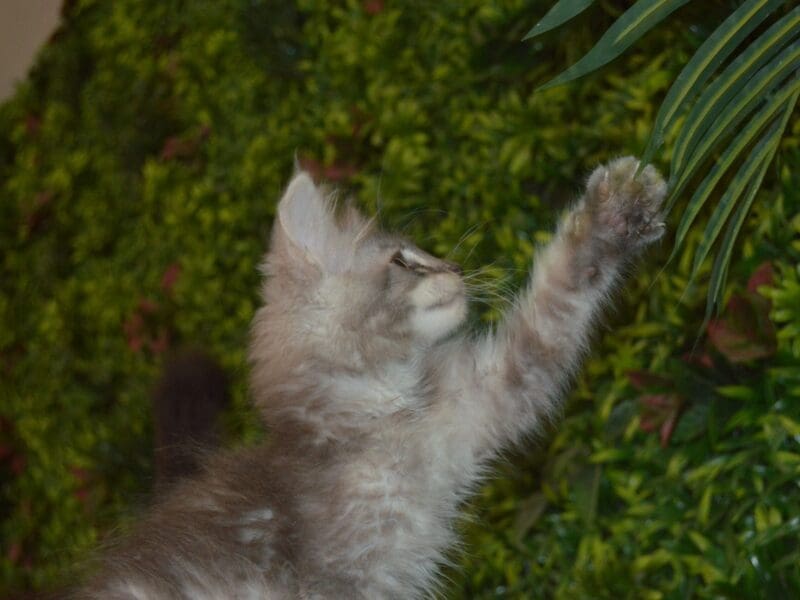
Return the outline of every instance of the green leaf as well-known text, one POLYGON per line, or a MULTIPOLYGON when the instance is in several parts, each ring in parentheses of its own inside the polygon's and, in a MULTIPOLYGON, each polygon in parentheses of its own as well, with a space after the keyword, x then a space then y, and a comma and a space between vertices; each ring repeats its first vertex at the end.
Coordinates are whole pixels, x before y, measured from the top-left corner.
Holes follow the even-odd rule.
POLYGON ((706 131, 714 121, 714 116, 720 113, 720 107, 725 105, 747 85, 749 80, 788 42, 797 35, 800 24, 800 6, 779 20, 747 47, 706 89, 698 99, 689 113, 676 141, 671 161, 671 168, 673 172, 672 181, 683 168, 686 159, 691 151, 705 136, 706 131))
POLYGON ((708 485, 704 491, 697 510, 697 518, 698 522, 705 526, 708 523, 712 500, 714 493, 714 486, 713 483, 708 485))
POLYGON ((719 108, 707 117, 711 124, 706 130, 702 140, 698 140, 697 146, 691 151, 691 155, 681 171, 675 174, 676 181, 671 187, 667 210, 670 210, 681 193, 699 167, 704 164, 717 144, 728 135, 730 131, 735 131, 738 126, 765 97, 797 69, 800 58, 800 40, 787 48, 765 66, 749 81, 743 86, 735 97, 731 98, 723 108, 719 108))
POLYGON ((578 78, 601 67, 617 57, 648 31, 677 9, 690 0, 639 0, 614 23, 591 50, 581 59, 552 80, 541 86, 540 90, 548 89, 578 78))
POLYGON ((779 125, 775 130, 771 129, 765 137, 771 140, 769 151, 763 157, 758 171, 752 179, 743 199, 740 203, 735 214, 729 223, 714 262, 709 283, 705 318, 703 328, 707 324, 714 310, 720 306, 729 263, 735 241, 758 191, 762 181, 778 147, 779 142, 800 93, 796 91, 786 104, 782 118, 778 121, 779 125))
POLYGON ((696 438, 707 430, 710 411, 710 404, 707 402, 696 402, 682 414, 680 420, 677 425, 672 440, 673 443, 682 444, 696 438))
POLYGON ((743 199, 740 203, 735 214, 729 223, 713 264, 709 282, 705 317, 701 330, 705 328, 714 312, 718 313, 722 300, 722 293, 727 276, 727 272, 734 243, 747 215, 768 167, 769 160, 764 159, 761 164, 759 171, 755 178, 751 181, 743 199))
POLYGON ((771 128, 759 141, 747 157, 743 165, 739 168, 710 217, 703 235, 695 251, 693 267, 689 279, 689 284, 693 281, 707 255, 735 206, 743 191, 750 183, 762 164, 766 156, 772 154, 775 134, 780 122, 776 121, 771 128))
POLYGON ((576 510, 586 524, 590 525, 594 522, 596 514, 600 483, 602 474, 602 465, 598 464, 588 465, 579 472, 572 483, 573 490, 572 492, 575 504, 576 510))
POLYGON ((684 104, 697 94, 710 76, 744 39, 778 7, 783 4, 785 0, 749 0, 732 13, 697 50, 671 87, 662 103, 655 121, 651 135, 641 160, 642 167, 650 162, 655 151, 663 142, 663 132, 671 126, 684 104))
POLYGON ((800 88, 800 78, 792 80, 771 97, 762 109, 733 140, 716 162, 710 173, 704 178, 688 203, 685 209, 675 237, 674 248, 670 260, 674 257, 685 238, 691 225, 716 185, 736 159, 764 126, 800 88))
POLYGON ((536 523, 545 511, 547 507, 547 500, 542 492, 537 492, 526 499, 520 502, 516 517, 514 521, 513 530, 518 540, 522 540, 527 533, 536 523))
POLYGON ((559 26, 581 13, 592 4, 595 0, 559 0, 548 12, 525 36, 522 41, 527 40, 542 34, 559 26))

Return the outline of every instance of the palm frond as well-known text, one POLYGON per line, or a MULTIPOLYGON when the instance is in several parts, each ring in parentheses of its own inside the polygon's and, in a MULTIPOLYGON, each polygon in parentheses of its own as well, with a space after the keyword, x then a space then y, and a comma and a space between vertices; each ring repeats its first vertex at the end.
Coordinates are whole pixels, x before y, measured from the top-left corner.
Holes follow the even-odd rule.
POLYGON ((592 4, 595 0, 559 0, 550 10, 526 35, 523 40, 531 39, 553 29, 554 29, 581 13, 592 4))
MULTIPOLYGON (((670 168, 670 193, 666 210, 673 209, 704 170, 705 174, 683 206, 670 260, 676 256, 701 213, 714 197, 717 201, 693 256, 689 284, 697 277, 704 262, 717 246, 710 277, 707 301, 707 316, 719 306, 735 241, 777 150, 800 91, 800 7, 784 10, 788 0, 746 0, 735 9, 698 48, 671 86, 658 112, 643 154, 642 166, 650 162, 682 117, 683 121, 675 136, 670 168), (754 32, 766 23, 766 29, 748 44, 754 32), (725 188, 718 189, 725 179, 725 188)), ((546 89, 578 78, 613 60, 650 29, 658 25, 685 2, 681 0, 638 0, 609 29, 586 55, 540 89, 546 89)), ((565 16, 568 9, 577 10, 577 3, 561 1, 550 11, 565 16)), ((561 20, 550 19, 549 29, 571 18, 567 16, 561 20)))
POLYGON ((677 9, 685 4, 690 0, 640 0, 625 12, 608 30, 593 48, 582 58, 555 78, 539 88, 541 90, 551 88, 571 81, 598 69, 619 56, 642 36, 677 9))
POLYGON ((661 106, 655 121, 651 135, 642 157, 642 167, 651 161, 654 153, 663 142, 664 133, 675 121, 683 106, 693 98, 725 59, 735 50, 744 39, 748 35, 785 1, 783 0, 750 0, 743 4, 727 18, 699 48, 681 72, 670 88, 661 106))

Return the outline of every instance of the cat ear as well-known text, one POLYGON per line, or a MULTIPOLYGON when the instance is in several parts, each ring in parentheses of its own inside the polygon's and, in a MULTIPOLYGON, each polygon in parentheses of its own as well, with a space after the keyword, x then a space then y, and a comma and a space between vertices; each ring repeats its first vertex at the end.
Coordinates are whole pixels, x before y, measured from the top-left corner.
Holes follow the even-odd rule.
POLYGON ((283 241, 284 250, 295 258, 324 270, 329 270, 332 250, 340 245, 341 234, 335 220, 332 204, 325 199, 307 173, 299 172, 291 181, 278 206, 273 236, 283 241))

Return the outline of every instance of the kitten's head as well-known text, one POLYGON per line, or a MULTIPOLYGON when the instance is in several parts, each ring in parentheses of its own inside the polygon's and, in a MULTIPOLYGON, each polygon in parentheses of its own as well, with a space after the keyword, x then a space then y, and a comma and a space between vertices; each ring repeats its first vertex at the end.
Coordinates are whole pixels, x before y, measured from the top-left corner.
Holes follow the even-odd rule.
POLYGON ((445 338, 463 323, 467 312, 464 287, 458 266, 431 256, 401 237, 380 232, 350 205, 338 207, 319 190, 307 174, 299 173, 292 180, 278 206, 270 247, 265 263, 266 281, 264 291, 266 304, 256 317, 252 353, 257 378, 260 362, 273 377, 310 365, 317 371, 337 369, 359 371, 385 368, 388 362, 400 363, 415 356, 445 338), (285 372, 275 374, 278 363, 285 372))

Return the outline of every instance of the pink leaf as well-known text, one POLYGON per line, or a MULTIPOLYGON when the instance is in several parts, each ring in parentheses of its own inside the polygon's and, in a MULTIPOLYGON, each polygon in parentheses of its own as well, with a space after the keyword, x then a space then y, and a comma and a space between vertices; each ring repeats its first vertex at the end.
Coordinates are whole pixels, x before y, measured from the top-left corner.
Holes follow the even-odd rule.
POLYGON ((41 119, 38 115, 32 114, 27 115, 25 119, 25 128, 27 134, 33 136, 37 135, 41 127, 41 119))
POLYGON ((25 456, 19 454, 15 454, 11 460, 11 466, 10 466, 12 473, 18 476, 22 474, 25 468, 27 462, 25 456))
POLYGON ((384 4, 383 0, 366 0, 363 4, 364 9, 366 13, 373 16, 380 13, 384 8, 384 4))
POLYGON ((774 270, 772 264, 768 261, 761 264, 753 273, 748 281, 747 288, 748 292, 757 293, 760 286, 771 286, 774 281, 774 270))
POLYGON ((357 169, 355 166, 342 163, 336 163, 325 169, 324 174, 327 181, 338 182, 352 177, 357 173, 357 169))
POLYGON ((691 352, 686 352, 681 356, 681 360, 688 364, 703 367, 709 369, 713 369, 714 365, 712 357, 705 351, 699 354, 691 352))
POLYGON ((636 370, 626 372, 626 375, 629 381, 634 388, 641 391, 650 388, 668 388, 672 387, 672 382, 666 378, 646 371, 636 370))
POLYGON ((9 547, 7 553, 7 558, 11 564, 16 564, 19 560, 22 554, 22 545, 18 542, 13 542, 9 547))
POLYGON ((9 444, 0 443, 0 461, 4 460, 12 456, 14 452, 14 448, 9 444))
POLYGON ((161 285, 162 289, 168 294, 172 294, 172 289, 179 278, 181 273, 181 267, 179 263, 176 262, 169 265, 164 272, 162 276, 161 285))
POLYGON ((138 303, 138 309, 140 313, 144 315, 151 314, 157 312, 159 308, 159 304, 155 301, 145 298, 141 298, 138 303))
POLYGON ((168 332, 163 328, 155 339, 150 340, 150 349, 153 354, 160 354, 167 350, 169 346, 169 337, 168 332))
POLYGON ((314 181, 318 182, 322 178, 323 172, 323 167, 321 163, 315 159, 307 156, 300 155, 297 159, 301 169, 309 173, 314 181))
POLYGON ((641 396, 639 399, 642 404, 646 407, 659 410, 669 407, 673 404, 673 395, 663 394, 658 395, 651 395, 641 396))
POLYGON ((662 394, 640 396, 639 401, 641 406, 640 429, 645 432, 650 433, 658 431, 660 442, 663 448, 668 444, 679 418, 684 401, 682 397, 674 393, 662 394))
POLYGON ((769 317, 770 303, 765 297, 747 291, 745 294, 732 296, 722 316, 709 322, 707 330, 709 338, 714 347, 732 363, 743 363, 771 356, 775 353, 777 345, 775 328, 769 317))
POLYGON ((89 473, 87 470, 80 467, 72 467, 69 469, 71 473, 79 482, 84 483, 88 481, 89 477, 89 473))
POLYGON ((660 443, 663 448, 667 447, 676 426, 680 412, 680 408, 676 407, 667 417, 662 424, 659 433, 660 443))

